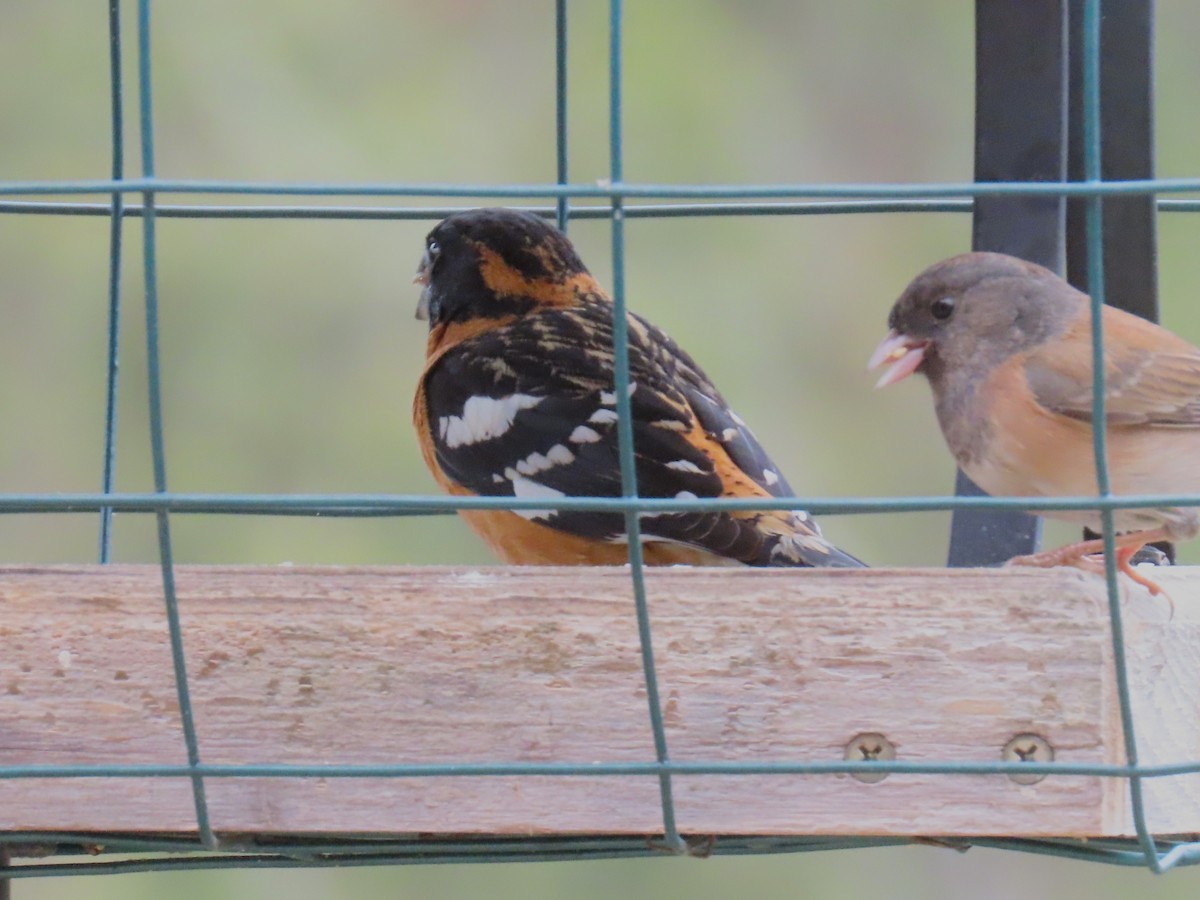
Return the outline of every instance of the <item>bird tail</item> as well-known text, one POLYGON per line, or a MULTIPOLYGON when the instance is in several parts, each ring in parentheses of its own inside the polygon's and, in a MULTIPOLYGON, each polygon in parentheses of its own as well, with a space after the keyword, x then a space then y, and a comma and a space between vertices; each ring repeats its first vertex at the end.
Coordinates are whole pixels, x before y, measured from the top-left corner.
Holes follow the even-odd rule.
POLYGON ((668 540, 703 549, 713 554, 751 566, 768 567, 816 567, 861 568, 867 565, 836 547, 824 538, 815 522, 805 512, 773 511, 670 513, 643 518, 643 534, 651 539, 668 540))
POLYGON ((748 565, 774 567, 805 567, 866 568, 867 564, 837 547, 824 538, 815 522, 805 512, 767 512, 758 514, 757 529, 764 534, 762 549, 755 559, 747 560, 748 565))

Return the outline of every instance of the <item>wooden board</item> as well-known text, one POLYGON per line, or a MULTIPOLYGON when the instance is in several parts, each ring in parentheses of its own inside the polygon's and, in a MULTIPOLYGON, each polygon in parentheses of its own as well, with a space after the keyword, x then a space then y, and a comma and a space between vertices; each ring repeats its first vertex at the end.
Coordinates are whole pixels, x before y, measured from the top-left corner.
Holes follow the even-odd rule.
MULTIPOLYGON (((648 761, 654 759, 629 576, 626 569, 180 567, 177 582, 201 759, 205 763, 379 763, 648 761)), ((648 586, 669 752, 674 760, 841 760, 849 739, 864 731, 886 734, 904 760, 997 760, 1010 737, 1028 731, 1045 737, 1063 762, 1124 762, 1107 611, 1101 579, 1072 570, 974 570, 766 571, 674 568, 650 571, 648 586)), ((159 569, 154 566, 0 567, 0 765, 186 762, 172 672, 159 569)), ((1023 786, 1002 775, 893 775, 874 784, 839 775, 675 775, 679 829, 690 834, 1102 836, 1132 833, 1126 785, 1122 779, 1060 776, 1023 786)), ((211 821, 217 831, 243 833, 655 834, 663 830, 657 778, 639 777, 206 778, 211 821)), ((1178 568, 1156 576, 1174 597, 1176 612, 1136 587, 1124 599, 1132 690, 1143 763, 1200 759, 1200 572, 1178 568)), ((188 778, 0 779, 0 830, 195 832, 195 816, 188 778)), ((1147 780, 1150 826, 1158 833, 1200 832, 1200 775, 1147 780)))

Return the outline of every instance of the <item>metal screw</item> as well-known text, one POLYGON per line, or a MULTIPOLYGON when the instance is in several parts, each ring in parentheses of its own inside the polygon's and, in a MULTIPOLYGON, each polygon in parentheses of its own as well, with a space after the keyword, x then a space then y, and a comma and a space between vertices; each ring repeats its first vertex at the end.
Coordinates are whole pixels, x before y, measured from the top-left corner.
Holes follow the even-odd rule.
MULTIPOLYGON (((1054 761, 1054 750, 1046 740, 1038 735, 1030 733, 1023 733, 1015 736, 1006 743, 1002 751, 1002 759, 1007 762, 1020 762, 1045 763, 1054 761)), ((1025 785, 1036 784, 1047 776, 1039 773, 1021 774, 1009 772, 1008 777, 1014 782, 1025 785)))
MULTIPOLYGON (((896 758, 895 746, 880 733, 860 733, 852 738, 846 745, 844 756, 845 761, 890 761, 896 758)), ((851 773, 854 778, 865 783, 876 783, 886 778, 889 773, 885 771, 881 772, 856 771, 851 773)))

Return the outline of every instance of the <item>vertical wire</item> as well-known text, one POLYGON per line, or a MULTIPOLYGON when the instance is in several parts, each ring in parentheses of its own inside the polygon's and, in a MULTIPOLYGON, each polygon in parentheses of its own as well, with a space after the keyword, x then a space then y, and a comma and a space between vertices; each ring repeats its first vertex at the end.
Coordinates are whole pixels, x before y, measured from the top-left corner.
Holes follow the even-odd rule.
MULTIPOLYGON (((122 191, 112 193, 110 216, 108 310, 107 371, 102 483, 102 492, 108 494, 113 491, 115 474, 118 376, 119 370, 120 290, 124 202, 122 191)), ((124 172, 122 59, 120 21, 120 0, 109 0, 110 69, 112 138, 112 180, 122 181, 124 172)), ((99 563, 108 563, 111 557, 113 509, 105 506, 100 512, 99 563)))
MULTIPOLYGON (((1097 193, 1087 198, 1086 221, 1088 280, 1091 296, 1093 379, 1093 439, 1098 493, 1101 498, 1111 497, 1106 441, 1105 388, 1103 326, 1104 288, 1103 229, 1103 198, 1097 193)), ((1101 28, 1100 0, 1084 0, 1082 52, 1084 176, 1089 186, 1102 184, 1100 76, 1101 28)), ((1116 684, 1120 708, 1123 739, 1127 763, 1134 768, 1138 765, 1137 739, 1130 698, 1115 551, 1113 510, 1106 508, 1100 510, 1116 684)), ((1157 872, 1164 870, 1154 840, 1147 828, 1141 776, 1131 775, 1129 779, 1130 800, 1136 833, 1148 867, 1157 872)))
MULTIPOLYGON (((624 219, 623 198, 616 192, 611 197, 612 215, 614 386, 618 419, 618 443, 623 498, 637 498, 637 487, 633 435, 627 316, 624 286, 624 219)), ((658 686, 644 575, 644 562, 638 513, 630 509, 624 515, 648 707, 657 760, 662 764, 668 761, 668 750, 658 686)), ((622 104, 621 93, 622 59, 621 30, 622 0, 610 0, 610 178, 615 192, 623 180, 621 114, 622 104)), ((677 829, 671 776, 664 772, 659 775, 665 842, 668 848, 681 853, 687 848, 677 829)))
MULTIPOLYGON (((562 185, 568 184, 567 74, 567 17, 566 0, 556 0, 556 146, 557 184, 562 185)), ((556 204, 556 214, 557 226, 563 233, 567 232, 569 213, 569 198, 565 195, 559 195, 556 204)))
MULTIPOLYGON (((149 414, 155 491, 164 494, 167 490, 162 415, 156 265, 155 196, 153 188, 143 191, 143 237, 149 414)), ((196 767, 200 761, 198 743, 192 710, 175 584, 168 512, 161 508, 156 514, 165 603, 180 715, 189 766, 196 767)), ((142 168, 144 178, 153 179, 155 175, 153 140, 150 44, 150 0, 138 0, 139 96, 142 168)), ((191 778, 198 830, 201 840, 209 847, 216 847, 216 840, 210 826, 203 776, 194 773, 191 778)))

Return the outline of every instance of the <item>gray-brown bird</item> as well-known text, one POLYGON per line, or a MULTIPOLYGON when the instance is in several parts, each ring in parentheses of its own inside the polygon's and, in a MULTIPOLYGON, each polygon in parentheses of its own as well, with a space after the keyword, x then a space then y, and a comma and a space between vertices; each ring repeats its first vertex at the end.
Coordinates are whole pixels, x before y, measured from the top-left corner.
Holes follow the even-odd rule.
MULTIPOLYGON (((947 444, 962 470, 990 495, 1040 497, 1097 495, 1093 442, 1092 324, 1089 297, 1041 266, 997 253, 968 253, 932 265, 913 280, 893 306, 888 319, 890 330, 869 361, 869 369, 890 363, 876 386, 892 385, 915 372, 925 375, 932 389, 938 420, 947 444)), ((1107 458, 1113 495, 1190 493, 1200 491, 1200 350, 1166 329, 1114 307, 1103 308, 1107 458)), ((1200 521, 1194 508, 1152 507, 1114 510, 1118 568, 1156 594, 1162 589, 1130 567, 1129 560, 1146 542, 1192 539, 1200 530, 1200 521)), ((1070 564, 1093 569, 1098 565, 1090 556, 1103 550, 1103 541, 1092 540, 1012 560, 1017 563, 1048 566, 1070 564)), ((1041 514, 1101 529, 1098 511, 1050 511, 1041 514)))

